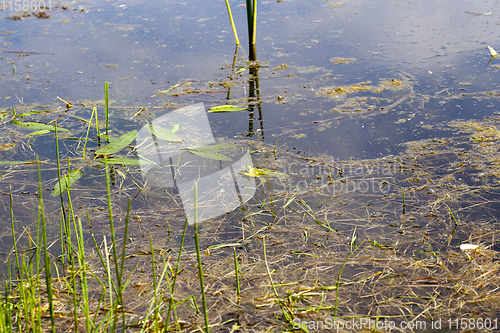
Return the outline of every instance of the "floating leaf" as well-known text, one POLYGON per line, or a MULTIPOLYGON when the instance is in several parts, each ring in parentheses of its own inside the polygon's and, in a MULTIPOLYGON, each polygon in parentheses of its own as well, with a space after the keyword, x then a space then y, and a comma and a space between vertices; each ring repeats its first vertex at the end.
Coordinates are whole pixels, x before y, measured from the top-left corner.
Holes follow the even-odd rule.
POLYGON ((109 144, 101 148, 94 153, 97 155, 109 155, 118 152, 129 145, 135 138, 137 135, 137 131, 134 130, 123 135, 109 144))
POLYGON ((36 131, 29 134, 27 135, 30 136, 39 135, 49 133, 53 131, 47 130, 39 130, 41 131, 36 131))
POLYGON ((208 112, 229 112, 246 110, 247 109, 246 107, 231 105, 221 105, 223 106, 218 106, 210 108, 208 112))
POLYGON ((51 111, 39 110, 29 110, 26 112, 15 115, 18 117, 23 117, 33 115, 44 113, 47 113, 51 111))
POLYGON ((494 58, 498 56, 498 54, 493 48, 488 45, 488 48, 490 52, 492 57, 491 58, 489 62, 488 61, 488 65, 494 58))
POLYGON ((207 151, 197 150, 192 150, 188 148, 187 147, 187 151, 193 154, 204 158, 216 160, 225 161, 232 161, 232 159, 226 156, 216 152, 208 150, 207 151))
POLYGON ((60 185, 59 187, 59 183, 57 183, 52 192, 52 196, 56 196, 63 192, 69 187, 75 183, 83 174, 83 170, 82 172, 81 169, 74 169, 67 175, 61 178, 60 185))
POLYGON ((165 141, 172 142, 182 142, 183 138, 177 135, 170 131, 155 125, 145 125, 150 133, 154 135, 158 138, 165 141))
POLYGON ((241 68, 235 72, 237 73, 235 74, 239 74, 245 71, 247 69, 244 67, 242 68, 241 68))
POLYGON ((178 131, 179 127, 178 123, 177 125, 176 123, 172 128, 171 132, 174 133, 177 131, 178 131))
POLYGON ((121 158, 109 158, 105 160, 100 159, 101 160, 97 160, 98 162, 105 163, 105 161, 109 164, 113 164, 130 165, 138 165, 151 164, 151 162, 146 161, 137 159, 121 158))
MULTIPOLYGON (((21 127, 30 129, 41 130, 55 131, 55 127, 56 126, 47 124, 34 122, 22 122, 18 120, 11 120, 11 124, 12 123, 21 127)), ((59 127, 56 129, 60 132, 69 132, 69 130, 59 127)))
POLYGON ((233 144, 218 144, 214 145, 209 145, 199 146, 195 146, 184 148, 183 149, 193 150, 198 151, 213 151, 221 149, 234 148, 238 146, 239 145, 233 144))
POLYGON ((241 174, 255 178, 264 176, 267 177, 271 177, 286 178, 285 174, 280 172, 274 171, 267 169, 259 168, 255 168, 251 166, 247 166, 246 170, 240 171, 241 174))

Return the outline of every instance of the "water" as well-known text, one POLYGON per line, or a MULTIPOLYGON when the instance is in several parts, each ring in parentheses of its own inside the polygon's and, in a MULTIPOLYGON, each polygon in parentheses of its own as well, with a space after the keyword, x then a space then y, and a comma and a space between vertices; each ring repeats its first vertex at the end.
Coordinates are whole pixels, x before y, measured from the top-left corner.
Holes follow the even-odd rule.
MULTIPOLYGON (((337 2, 311 1, 306 4, 297 1, 269 2, 258 4, 257 57, 264 67, 259 70, 260 95, 265 102, 262 106, 263 133, 248 133, 248 113, 209 115, 218 136, 234 137, 243 132, 245 136, 258 137, 273 145, 279 136, 282 142, 301 150, 327 153, 339 159, 376 157, 398 152, 400 142, 440 135, 439 131, 422 130, 421 125, 457 118, 480 118, 490 113, 497 99, 484 102, 464 98, 454 103, 439 104, 430 102, 421 107, 417 101, 408 106, 409 99, 386 114, 369 110, 358 117, 348 113, 336 119, 339 123, 319 131, 306 123, 340 116, 332 111, 339 102, 315 94, 323 86, 340 86, 369 81, 376 85, 383 79, 400 78, 401 74, 411 77, 416 96, 444 98, 448 94, 468 93, 497 89, 497 68, 488 66, 489 54, 486 44, 495 45, 495 15, 496 3, 459 1, 452 4, 446 2, 414 1, 405 3, 352 1, 343 3, 337 2), (332 59, 337 57, 357 59, 347 64, 333 64, 332 59), (296 129, 293 134, 283 133, 282 128, 296 129), (289 68, 271 71, 285 62, 289 68), (399 124, 402 118, 411 120, 399 124)), ((191 80, 197 90, 209 90, 208 82, 227 81, 227 64, 232 64, 234 41, 223 2, 208 3, 202 2, 136 2, 81 2, 68 5, 66 10, 55 4, 48 20, 31 16, 18 20, 6 19, 20 13, 8 9, 2 13, 2 55, 0 88, 3 96, 1 107, 12 107, 22 101, 26 104, 53 106, 58 103, 57 96, 74 102, 103 99, 103 81, 111 82, 110 98, 125 106, 151 106, 169 102, 186 104, 201 101, 210 104, 225 104, 226 93, 197 94, 180 98, 161 96, 151 98, 157 89, 165 89, 181 81, 191 80), (37 52, 17 54, 12 51, 37 52)), ((233 14, 243 45, 247 39, 245 9, 234 2, 233 14)), ((231 88, 231 99, 244 98, 249 93, 245 74, 231 88)), ((246 66, 242 50, 237 65, 246 66)), ((350 96, 362 97, 367 94, 357 93, 350 96)), ((387 106, 388 102, 382 102, 375 107, 387 106)), ((228 91, 221 86, 215 90, 228 91)))

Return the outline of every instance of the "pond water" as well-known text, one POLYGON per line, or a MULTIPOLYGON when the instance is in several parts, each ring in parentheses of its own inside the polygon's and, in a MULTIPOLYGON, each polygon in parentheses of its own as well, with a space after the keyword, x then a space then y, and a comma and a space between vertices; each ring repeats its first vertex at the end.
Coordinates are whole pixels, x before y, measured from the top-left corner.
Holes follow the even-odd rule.
MULTIPOLYGON (((406 200, 400 188, 428 193, 406 197, 409 209, 421 201, 434 201, 426 214, 416 218, 401 214, 401 201, 381 202, 361 192, 340 190, 345 195, 339 205, 352 212, 338 219, 338 230, 354 236, 359 225, 351 221, 382 218, 386 225, 364 226, 367 240, 380 235, 378 246, 414 227, 425 228, 435 237, 431 244, 458 246, 467 240, 467 229, 457 231, 458 241, 443 233, 443 216, 449 213, 445 206, 433 225, 425 219, 434 214, 436 205, 449 197, 445 190, 461 198, 452 209, 465 210, 476 200, 462 192, 464 186, 480 188, 485 212, 462 213, 477 220, 498 219, 498 153, 494 145, 473 149, 474 142, 497 143, 500 138, 497 121, 500 91, 500 58, 492 59, 488 45, 500 51, 498 1, 439 0, 383 1, 263 1, 258 3, 256 46, 258 63, 248 62, 245 1, 229 1, 242 47, 236 48, 224 1, 116 1, 44 2, 49 9, 19 11, 7 1, 0 3, 0 101, 1 119, 0 158, 4 161, 33 161, 37 154, 47 165, 41 169, 49 210, 58 215, 58 198, 49 198, 57 176, 54 133, 29 136, 30 131, 11 121, 16 113, 42 110, 22 117, 22 121, 56 122, 71 132, 60 134, 60 157, 74 159, 71 169, 87 165, 80 158, 92 110, 96 106, 102 132, 104 116, 104 82, 109 82, 110 135, 115 138, 144 126, 176 109, 204 102, 206 108, 227 104, 245 106, 245 111, 206 114, 215 141, 244 142, 255 152, 255 164, 287 174, 272 185, 257 184, 258 201, 250 202, 267 224, 277 220, 288 201, 304 181, 312 187, 301 192, 311 218, 316 206, 326 218, 340 194, 325 191, 327 183, 317 179, 355 176, 397 186, 382 192, 386 197, 406 200), (366 207, 370 205, 381 210, 371 216, 366 207), (425 155, 438 154, 436 159, 418 160, 425 155), (257 205, 270 199, 265 208, 257 205), (464 165, 466 157, 473 165, 464 165), (68 109, 64 101, 73 103, 68 109)), ((126 213, 126 199, 135 198, 131 208, 136 219, 164 228, 167 207, 177 204, 174 191, 165 205, 165 198, 139 188, 140 178, 118 170, 112 176, 112 189, 120 215, 126 213)), ((36 175, 34 166, 4 166, 0 188, 7 194, 11 184, 14 195, 17 219, 36 221, 36 175)), ((103 167, 94 166, 74 185, 82 211, 90 207, 102 225, 106 223, 103 167)), ((210 238, 213 227, 207 227, 206 246, 240 236, 240 229, 227 226, 223 236, 210 238)), ((248 207, 222 219, 233 224, 248 220, 248 207)), ((185 214, 175 206, 168 217, 179 231, 185 214)), ((102 142, 97 140, 93 126, 86 149, 93 153, 102 142)), ((13 244, 9 233, 2 235, 2 252, 8 253, 13 244)), ((137 239, 149 232, 142 224, 132 233, 137 239)), ((8 196, 4 196, 2 216, 9 216, 8 196)), ((135 151, 121 157, 137 158, 135 151)), ((157 244, 168 246, 168 237, 157 244)), ((410 246, 421 249, 424 245, 416 243, 410 246)))
MULTIPOLYGON (((493 13, 498 4, 490 2, 413 1, 398 3, 390 1, 369 2, 295 1, 266 2, 258 5, 257 57, 262 66, 258 72, 261 112, 253 116, 247 112, 208 115, 217 137, 251 136, 273 145, 279 137, 281 143, 305 152, 327 153, 336 159, 381 157, 401 151, 400 142, 443 135, 438 128, 427 129, 425 125, 435 125, 451 119, 481 118, 492 113, 497 99, 479 100, 469 97, 450 99, 461 95, 498 89, 496 59, 489 66, 487 44, 495 45, 496 17, 493 13), (406 79, 404 87, 395 93, 362 91, 339 96, 322 93, 322 88, 370 82, 376 87, 383 79, 406 79), (406 96, 403 101, 386 112, 381 111, 406 96), (341 114, 333 110, 363 110, 341 114), (254 118, 253 130, 249 125, 249 118, 254 118), (343 64, 340 58, 353 59, 343 64), (275 70, 285 63, 287 68, 275 70)), ((23 102, 28 105, 45 106, 61 105, 56 96, 75 102, 103 100, 103 81, 110 81, 110 97, 117 106, 156 107, 168 103, 182 105, 203 101, 208 106, 238 102, 248 96, 248 70, 230 82, 229 77, 234 54, 234 41, 223 0, 212 3, 192 2, 82 2, 54 4, 49 18, 25 17, 9 8, 2 12, 1 107, 7 108, 23 102), (190 82, 190 91, 211 92, 178 96, 153 96, 157 90, 165 90, 180 82, 190 82), (232 82, 230 100, 226 100, 228 88, 219 85, 232 82)), ((243 44, 236 66, 246 66, 246 11, 236 1, 233 5, 234 17, 243 44)))

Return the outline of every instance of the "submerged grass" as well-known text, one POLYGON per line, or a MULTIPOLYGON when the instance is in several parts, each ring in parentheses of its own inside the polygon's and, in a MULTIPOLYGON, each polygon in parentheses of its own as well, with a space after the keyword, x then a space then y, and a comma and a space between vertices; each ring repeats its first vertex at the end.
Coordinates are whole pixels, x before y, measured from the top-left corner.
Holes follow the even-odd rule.
MULTIPOLYGON (((300 167, 277 177, 263 175, 256 179, 256 196, 241 209, 215 219, 189 227, 176 191, 150 188, 143 181, 137 167, 111 165, 102 156, 103 163, 90 162, 78 148, 66 167, 61 166, 59 156, 72 155, 58 151, 62 141, 55 125, 54 129, 57 163, 36 163, 36 175, 31 165, 8 166, 1 182, 10 186, 2 215, 11 217, 4 225, 13 229, 1 238, 11 249, 5 257, 5 285, 0 297, 0 331, 5 332, 21 331, 130 332, 211 331, 248 332, 318 330, 330 320, 347 322, 360 320, 425 323, 428 327, 439 318, 454 325, 454 317, 473 318, 476 323, 498 317, 500 255, 498 247, 499 180, 496 141, 468 141, 468 136, 479 137, 477 133, 453 140, 430 140, 409 145, 405 155, 377 160, 334 162, 330 159, 298 157, 272 146, 249 141, 256 167, 282 172, 283 165, 300 167), (81 182, 73 184, 64 176, 77 166, 86 170, 81 182), (42 196, 42 192, 58 186, 59 197, 42 196), (460 244, 476 244, 477 248, 461 251, 460 244), (483 164, 477 156, 488 156, 489 162, 483 164), (81 223, 82 216, 87 217, 88 227, 81 223), (8 178, 16 173, 25 178, 8 178), (37 207, 33 213, 23 207, 37 207), (198 305, 203 304, 203 317, 198 305)), ((90 127, 97 112, 93 110, 81 130, 82 142, 98 150, 100 137, 89 138, 90 127)), ((487 330, 494 331, 495 322, 490 322, 487 330)), ((425 331, 419 326, 412 331, 425 331)))

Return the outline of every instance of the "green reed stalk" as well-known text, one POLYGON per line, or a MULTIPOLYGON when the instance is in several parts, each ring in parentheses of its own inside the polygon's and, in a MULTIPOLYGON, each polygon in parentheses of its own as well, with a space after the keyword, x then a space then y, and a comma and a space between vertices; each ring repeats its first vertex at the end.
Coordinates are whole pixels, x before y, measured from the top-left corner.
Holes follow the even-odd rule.
MULTIPOLYGON (((111 273, 111 269, 109 261, 108 249, 107 245, 106 236, 104 236, 103 239, 104 243, 105 255, 106 266, 106 271, 108 279, 109 289, 109 296, 110 302, 109 300, 110 307, 109 305, 110 311, 108 312, 111 319, 113 317, 114 311, 113 295, 112 297, 113 291, 113 287, 111 273)), ((115 323, 114 322, 112 325, 113 329, 115 325, 115 323)))
POLYGON ((46 286, 47 290, 47 296, 49 305, 52 330, 53 333, 55 333, 54 312, 53 301, 51 273, 51 265, 47 247, 46 223, 45 219, 44 210, 42 190, 41 176, 38 155, 36 156, 38 179, 39 203, 39 208, 41 216, 42 224, 42 233, 44 253, 46 286))
MULTIPOLYGON (((55 132, 56 154, 58 177, 58 182, 60 195, 62 220, 65 241, 61 244, 62 252, 62 258, 63 270, 67 269, 65 266, 64 255, 64 247, 68 258, 68 262, 71 268, 70 272, 72 285, 73 303, 75 310, 78 306, 77 285, 75 267, 75 263, 72 250, 73 246, 71 240, 71 225, 66 214, 64 202, 63 192, 61 187, 62 178, 61 173, 60 156, 58 142, 57 121, 55 121, 55 132)), ((78 332, 78 315, 77 311, 73 311, 74 320, 74 326, 75 332, 78 332)), ((70 200, 69 190, 68 192, 68 199, 70 200)), ((66 184, 68 190, 68 185, 70 184, 66 184)))
MULTIPOLYGON (((5 312, 4 317, 1 322, 5 322, 6 327, 0 327, 0 331, 5 331, 12 332, 12 309, 15 307, 11 299, 10 295, 12 295, 12 267, 11 258, 9 254, 8 261, 8 271, 9 279, 5 283, 5 291, 4 300, 0 300, 0 306, 5 312)), ((20 313, 16 310, 16 314, 20 313)))
MULTIPOLYGON (((99 257, 102 267, 106 268, 107 264, 102 255, 100 247, 97 242, 91 225, 90 218, 88 212, 86 214, 91 237, 94 243, 96 251, 99 257)), ((101 285, 103 289, 104 293, 104 295, 102 295, 98 305, 97 304, 97 309, 100 309, 100 304, 104 299, 104 303, 105 303, 105 299, 106 283, 101 281, 101 280, 94 276, 96 279, 101 285)), ((93 324, 95 325, 95 323, 97 316, 96 317, 95 315, 93 324)))
POLYGON ((365 240, 363 240, 349 255, 345 260, 341 267, 338 277, 336 288, 335 308, 334 311, 334 320, 336 321, 337 316, 338 302, 338 298, 340 283, 341 276, 344 268, 347 262, 352 255, 353 254, 354 254, 359 247, 361 247, 365 240))
MULTIPOLYGON (((124 263, 126 253, 126 249, 128 234, 128 230, 130 218, 130 214, 131 206, 132 199, 129 199, 127 209, 125 224, 124 238, 122 247, 122 251, 120 269, 120 281, 123 281, 124 263)), ((122 320, 123 332, 125 332, 126 325, 125 324, 125 312, 123 308, 122 310, 122 320)), ((124 289, 120 291, 121 296, 122 295, 125 288, 126 287, 119 287, 124 289)))
MULTIPOLYGON (((154 293, 153 304, 151 302, 147 312, 147 316, 142 320, 138 322, 143 324, 141 331, 142 333, 146 329, 146 325, 150 322, 149 316, 152 311, 152 307, 154 306, 154 310, 153 331, 155 332, 159 332, 158 322, 159 314, 159 308, 162 304, 158 304, 158 296, 159 286, 161 286, 163 280, 167 272, 169 266, 166 262, 165 255, 162 255, 163 259, 164 268, 160 277, 157 281, 156 276, 156 261, 154 258, 154 250, 153 246, 152 237, 150 237, 150 246, 152 254, 153 272, 154 281, 153 279, 154 288, 154 293)), ((162 299, 163 291, 160 291, 160 299, 162 299)))
MULTIPOLYGON (((88 289, 86 273, 87 266, 85 260, 85 251, 84 244, 83 231, 82 224, 80 218, 78 218, 78 224, 79 236, 77 232, 78 254, 77 256, 80 270, 80 282, 82 290, 83 298, 83 311, 85 316, 86 330, 87 332, 91 332, 92 322, 90 318, 89 304, 88 289)), ((69 197, 69 191, 68 194, 69 197)))
MULTIPOLYGON (((61 181, 61 171, 59 153, 58 138, 57 125, 57 121, 55 121, 55 133, 56 155, 57 164, 58 178, 58 182, 61 204, 62 211, 64 230, 67 242, 70 239, 70 225, 69 225, 65 210, 63 194, 61 181)), ((68 257, 68 261, 71 255, 70 244, 66 242, 66 249, 68 257)), ((63 257, 63 270, 64 268, 64 253, 62 253, 63 257)))
MULTIPOLYGON (((73 303, 75 306, 75 310, 78 306, 77 283, 77 271, 75 263, 74 253, 76 253, 80 269, 84 269, 84 264, 79 257, 80 255, 78 233, 78 229, 76 223, 75 213, 73 209, 73 205, 71 201, 71 193, 68 178, 64 178, 66 185, 66 191, 68 194, 68 199, 67 226, 67 243, 68 259, 70 263, 71 269, 71 277, 73 284, 73 303), (73 222, 73 230, 75 230, 77 244, 77 248, 75 249, 71 241, 71 225, 70 220, 74 221, 73 222)), ((85 290, 83 285, 82 288, 82 292, 84 292, 84 297, 88 297, 88 293, 85 291, 87 282, 85 279, 84 281, 80 281, 80 285, 85 282, 85 290)), ((71 170, 71 161, 68 156, 68 175, 71 170)), ((77 313, 74 313, 76 324, 75 322, 75 327, 78 328, 78 318, 77 313)), ((63 212, 66 213, 64 210, 64 201, 63 204, 63 212)))
POLYGON ((253 0, 253 9, 252 28, 252 36, 251 43, 254 44, 255 44, 256 40, 256 31, 257 13, 257 0, 253 0))
POLYGON ((122 291, 122 275, 119 269, 119 264, 118 260, 115 233, 113 218, 112 205, 111 199, 110 180, 109 168, 108 166, 107 159, 104 159, 106 177, 107 195, 109 218, 110 227, 112 242, 113 256, 114 260, 117 279, 117 293, 118 303, 121 307, 124 312, 123 304, 122 291))
MULTIPOLYGON (((0 296, 0 332, 12 332, 11 311, 11 306, 9 298, 9 291, 11 288, 10 282, 6 281, 5 284, 5 293, 4 297, 0 296)), ((9 281, 11 281, 10 279, 9 277, 9 281)), ((9 271, 10 273, 10 268, 9 271)))
POLYGON ((105 82, 105 122, 106 138, 109 142, 108 123, 109 105, 109 83, 107 82, 105 82))
POLYGON ((126 247, 128 234, 128 230, 130 218, 130 214, 131 206, 132 199, 129 199, 127 209, 125 224, 124 239, 122 247, 122 251, 121 262, 120 271, 123 275, 124 267, 124 261, 126 253, 126 247))
POLYGON ((158 321, 157 323, 158 311, 157 290, 156 268, 156 264, 154 256, 154 250, 152 236, 150 236, 150 244, 152 263, 153 280, 154 300, 154 320, 153 329, 156 333, 157 329, 157 327, 158 321))
POLYGON ((197 204, 197 193, 198 191, 197 184, 195 184, 194 191, 194 224, 195 242, 197 257, 199 274, 201 293, 202 291, 202 297, 204 310, 205 326, 206 332, 209 333, 209 329, 208 312, 205 291, 203 279, 203 275, 200 250, 198 235, 198 227, 197 204))
POLYGON ((100 129, 99 127, 98 114, 96 110, 95 114, 96 118, 95 122, 96 120, 96 131, 98 139, 98 141, 101 135, 100 129))
POLYGON ((253 9, 252 0, 246 0, 247 18, 247 26, 248 32, 249 42, 250 44, 253 39, 253 17, 254 17, 253 13, 253 9))
POLYGON ((16 259, 17 274, 19 275, 20 269, 19 259, 17 245, 15 227, 14 223, 13 206, 13 202, 11 188, 12 188, 10 184, 9 185, 9 189, 10 209, 10 213, 11 221, 12 233, 14 248, 16 259))
MULTIPOLYGON (((84 244, 83 231, 80 218, 77 218, 74 213, 74 210, 72 204, 70 187, 68 182, 66 182, 66 189, 68 196, 68 215, 70 215, 73 222, 73 227, 75 231, 76 239, 77 243, 77 247, 76 251, 80 276, 80 285, 82 290, 83 298, 84 303, 83 310, 85 317, 86 326, 87 332, 90 332, 90 328, 92 325, 90 318, 90 313, 88 305, 88 287, 86 273, 87 266, 85 260, 85 251, 84 244), (78 227, 76 222, 78 219, 78 227)), ((75 302, 76 294, 76 269, 72 264, 72 277, 74 282, 74 286, 73 295, 75 302)), ((68 156, 68 173, 70 169, 70 159, 68 156)))
POLYGON ((174 300, 174 295, 176 283, 176 281, 179 269, 181 257, 182 252, 185 238, 185 236, 188 224, 188 219, 186 218, 184 227, 178 256, 172 283, 171 292, 168 311, 167 314, 165 327, 163 333, 167 333, 168 327, 169 325, 170 315, 172 308, 174 300))
POLYGON ((231 25, 233 32, 234 38, 235 36, 236 45, 240 45, 239 40, 235 26, 232 15, 230 7, 228 0, 225 0, 226 6, 228 13, 231 25))
POLYGON ((240 293, 239 274, 239 270, 237 257, 236 252, 236 248, 233 248, 234 261, 235 269, 236 284, 237 290, 237 294, 239 297, 240 293))
POLYGON ((84 144, 82 157, 85 157, 86 149, 86 147, 90 130, 94 114, 95 113, 97 118, 97 109, 98 108, 94 107, 92 112, 87 131, 85 139, 85 143, 84 144))
MULTIPOLYGON (((25 251, 23 248, 23 254, 21 257, 21 270, 19 280, 20 281, 19 286, 19 291, 21 307, 22 311, 24 311, 24 331, 28 331, 28 320, 33 317, 29 315, 31 314, 30 309, 28 302, 28 296, 26 291, 26 287, 24 278, 24 274, 28 272, 25 260, 25 251)), ((18 327, 21 328, 21 322, 19 322, 18 327)), ((32 327, 34 327, 34 323, 32 323, 32 327)), ((27 283, 30 284, 30 282, 27 283)))
MULTIPOLYGON (((68 232, 66 238, 66 244, 69 244, 69 246, 67 245, 68 260, 71 268, 70 271, 70 280, 72 284, 72 289, 73 303, 74 309, 77 309, 78 307, 77 282, 76 276, 75 261, 73 254, 71 249, 73 248, 71 241, 71 234, 68 232)), ((73 311, 74 321, 74 326, 75 332, 78 332, 78 315, 77 311, 73 311)), ((68 224, 68 231, 71 229, 69 222, 68 224)), ((65 214, 64 208, 62 210, 65 214)))
MULTIPOLYGON (((115 263, 115 269, 117 274, 119 273, 118 260, 117 252, 116 247, 116 242, 114 225, 112 207, 110 181, 109 167, 108 166, 107 159, 104 159, 106 177, 107 195, 108 209, 110 226, 113 250, 113 256, 115 263)), ((121 278, 118 278, 118 286, 120 289, 121 285, 121 278)))

